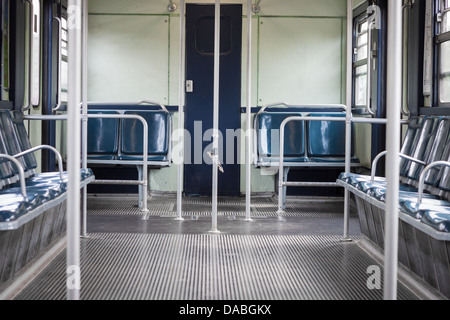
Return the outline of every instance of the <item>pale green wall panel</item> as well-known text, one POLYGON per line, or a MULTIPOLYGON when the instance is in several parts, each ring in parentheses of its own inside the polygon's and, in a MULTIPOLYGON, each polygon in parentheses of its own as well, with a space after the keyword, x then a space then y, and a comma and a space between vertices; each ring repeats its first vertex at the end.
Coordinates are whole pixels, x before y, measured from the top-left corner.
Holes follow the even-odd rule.
POLYGON ((261 18, 260 33, 259 92, 259 103, 264 104, 283 101, 292 104, 325 103, 341 103, 342 76, 341 71, 342 54, 341 49, 342 44, 341 37, 341 19, 287 18, 261 18))
POLYGON ((90 15, 89 22, 89 101, 104 102, 128 102, 144 100, 154 100, 164 103, 168 102, 168 49, 169 27, 168 18, 164 16, 120 16, 90 15))
POLYGON ((89 12, 92 13, 124 14, 164 14, 168 13, 167 7, 169 2, 166 0, 89 0, 89 12))
POLYGON ((263 0, 260 5, 261 7, 260 15, 276 15, 299 16, 346 16, 346 0, 292 0, 288 1, 270 0, 263 0))

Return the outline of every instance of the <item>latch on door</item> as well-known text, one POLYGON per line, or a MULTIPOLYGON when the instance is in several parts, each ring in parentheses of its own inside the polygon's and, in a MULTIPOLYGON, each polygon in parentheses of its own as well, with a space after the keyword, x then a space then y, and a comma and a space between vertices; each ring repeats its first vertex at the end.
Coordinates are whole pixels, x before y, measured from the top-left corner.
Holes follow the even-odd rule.
POLYGON ((187 80, 186 83, 186 92, 188 93, 192 93, 194 90, 194 85, 192 80, 187 80))

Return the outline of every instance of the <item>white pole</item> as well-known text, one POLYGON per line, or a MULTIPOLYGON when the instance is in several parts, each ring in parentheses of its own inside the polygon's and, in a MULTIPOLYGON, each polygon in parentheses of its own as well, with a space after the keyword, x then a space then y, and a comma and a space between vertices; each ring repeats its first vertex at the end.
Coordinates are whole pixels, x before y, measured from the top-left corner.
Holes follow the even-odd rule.
MULTIPOLYGON (((352 76, 353 54, 353 9, 352 0, 347 0, 347 44, 346 89, 346 105, 347 109, 346 122, 346 143, 345 172, 350 173, 351 168, 352 138, 352 122, 351 124, 352 116, 352 76)), ((350 201, 350 192, 345 188, 344 195, 344 233, 342 241, 351 241, 349 234, 350 201)))
POLYGON ((177 216, 176 220, 183 220, 182 215, 182 203, 183 181, 184 151, 184 116, 185 94, 185 50, 186 52, 185 43, 185 0, 180 0, 180 39, 179 70, 179 117, 178 126, 180 134, 178 143, 180 144, 181 150, 179 157, 178 169, 177 174, 177 216))
POLYGON ((212 170, 212 220, 212 227, 211 232, 215 233, 218 232, 217 225, 218 203, 218 172, 219 150, 219 104, 220 82, 220 16, 221 12, 220 4, 220 0, 215 0, 215 26, 214 49, 214 106, 213 127, 213 131, 212 170))
POLYGON ((252 81, 252 17, 252 0, 247 0, 247 94, 247 121, 246 144, 247 151, 246 170, 246 221, 251 221, 251 175, 252 153, 252 124, 251 117, 252 95, 251 91, 252 81))
POLYGON ((388 3, 388 26, 387 59, 387 117, 388 121, 387 126, 387 161, 386 172, 387 186, 386 211, 385 256, 384 300, 397 300, 398 257, 398 214, 399 192, 400 160, 399 156, 400 150, 400 140, 401 138, 400 129, 402 94, 402 0, 390 0, 388 3))
MULTIPOLYGON (((88 150, 87 146, 88 130, 88 103, 87 105, 88 99, 88 0, 83 0, 83 27, 82 48, 83 52, 82 57, 82 103, 83 107, 82 126, 82 167, 85 171, 87 168, 87 154, 88 150)), ((83 188, 83 226, 82 235, 86 237, 87 231, 87 186, 83 188)))
POLYGON ((81 118, 80 110, 81 90, 81 19, 82 7, 81 0, 69 0, 68 5, 68 31, 69 35, 68 56, 68 115, 67 138, 67 150, 68 186, 67 209, 67 296, 68 300, 79 300, 80 296, 80 192, 80 163, 81 143, 80 139, 81 131, 81 126, 80 122, 81 118))

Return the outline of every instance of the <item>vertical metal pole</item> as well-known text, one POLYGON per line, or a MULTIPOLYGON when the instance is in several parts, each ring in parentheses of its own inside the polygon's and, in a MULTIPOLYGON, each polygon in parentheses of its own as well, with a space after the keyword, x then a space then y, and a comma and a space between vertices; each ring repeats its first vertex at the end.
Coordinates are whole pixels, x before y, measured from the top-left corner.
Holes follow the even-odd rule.
POLYGON ((185 54, 186 50, 185 37, 185 0, 180 0, 180 43, 179 66, 179 115, 178 126, 180 134, 179 138, 179 142, 181 147, 181 152, 179 160, 177 175, 177 216, 176 220, 183 220, 182 215, 182 203, 183 181, 184 151, 184 116, 185 94, 185 54))
MULTIPOLYGON (((347 0, 347 42, 346 87, 346 108, 347 106, 346 115, 346 142, 345 147, 346 151, 345 162, 345 172, 350 174, 351 167, 352 139, 352 82, 353 46, 353 11, 352 0, 347 0)), ((351 241, 349 234, 350 201, 350 192, 345 188, 344 195, 344 232, 342 241, 351 241)))
POLYGON ((246 171, 246 221, 251 221, 251 175, 252 153, 252 126, 251 115, 252 95, 251 91, 252 81, 252 16, 252 0, 247 0, 247 94, 247 119, 246 146, 247 150, 246 171))
POLYGON ((221 12, 220 4, 220 0, 215 0, 215 26, 214 49, 214 105, 213 128, 213 132, 212 171, 212 222, 212 227, 211 232, 215 233, 218 232, 217 225, 218 203, 218 171, 219 149, 219 104, 220 82, 220 16, 221 12))
POLYGON ((148 123, 145 121, 143 121, 143 167, 142 172, 143 178, 142 191, 142 206, 141 210, 144 214, 144 219, 148 218, 147 217, 148 209, 148 123))
POLYGON ((283 204, 284 206, 283 200, 284 188, 286 188, 286 186, 284 186, 284 142, 286 121, 283 121, 280 127, 280 140, 279 147, 280 151, 279 156, 278 189, 278 209, 277 214, 279 219, 281 219, 281 215, 284 213, 283 204))
MULTIPOLYGON (((82 58, 82 103, 83 107, 82 124, 82 168, 87 171, 87 149, 88 127, 88 82, 88 0, 83 0, 83 14, 82 51, 83 49, 82 58)), ((87 186, 83 188, 83 223, 82 236, 86 236, 87 232, 87 186)))
POLYGON ((70 300, 79 300, 80 296, 80 187, 80 158, 81 148, 80 137, 81 133, 80 114, 81 86, 81 15, 82 9, 81 0, 69 0, 68 5, 68 31, 69 35, 68 58, 68 113, 67 142, 68 156, 67 161, 68 177, 67 218, 67 298, 70 300))
POLYGON ((385 255, 384 300, 397 300, 398 256, 398 214, 399 192, 400 160, 399 156, 400 150, 401 129, 400 124, 401 117, 402 89, 402 0, 390 0, 388 3, 388 30, 387 93, 387 116, 388 120, 387 127, 387 162, 390 165, 386 167, 387 190, 386 205, 386 212, 385 255))

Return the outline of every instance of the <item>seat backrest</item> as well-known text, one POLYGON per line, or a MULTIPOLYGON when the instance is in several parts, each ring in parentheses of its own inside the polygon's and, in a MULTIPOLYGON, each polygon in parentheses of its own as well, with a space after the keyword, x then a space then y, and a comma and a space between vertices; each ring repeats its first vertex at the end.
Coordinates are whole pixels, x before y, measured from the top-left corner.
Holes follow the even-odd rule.
MULTIPOLYGON (((264 112, 256 116, 255 123, 257 135, 257 151, 260 157, 279 157, 280 153, 280 128, 282 123, 286 118, 296 116, 301 116, 303 115, 300 113, 264 112)), ((288 123, 285 128, 284 151, 284 157, 305 157, 305 125, 304 121, 293 121, 288 123)))
MULTIPOLYGON (((147 121, 148 127, 148 154, 153 155, 164 156, 169 154, 170 150, 171 137, 172 119, 170 113, 163 111, 126 111, 124 115, 138 115, 143 117, 147 121)), ((134 119, 123 119, 121 126, 121 141, 120 145, 122 154, 127 155, 142 155, 143 151, 143 126, 140 120, 134 119)))
MULTIPOLYGON (((32 147, 29 137, 24 124, 22 112, 16 110, 10 112, 11 115, 11 119, 14 129, 16 144, 18 144, 19 148, 21 152, 31 149, 32 147)), ((28 171, 29 170, 37 168, 38 164, 34 153, 30 153, 23 157, 27 164, 28 171)))
MULTIPOLYGON (((408 127, 405 137, 403 141, 401 149, 401 153, 407 155, 412 155, 415 146, 414 145, 415 140, 422 126, 422 120, 424 120, 420 117, 413 117, 415 118, 411 118, 408 127)), ((406 159, 402 158, 400 160, 401 175, 405 177, 406 171, 405 167, 406 161, 406 159)))
MULTIPOLYGON (((308 121, 307 125, 308 157, 345 157, 345 146, 346 126, 345 122, 327 121, 308 121)), ((347 116, 342 113, 314 113, 309 116, 316 117, 335 117, 344 118, 347 116)))
MULTIPOLYGON (((422 123, 422 125, 415 138, 411 151, 410 156, 418 160, 425 161, 430 153, 437 129, 439 117, 425 117, 422 123)), ((401 169, 402 176, 406 176, 410 179, 417 180, 420 174, 421 170, 423 170, 423 166, 415 162, 409 161, 407 160, 402 170, 401 169)))
MULTIPOLYGON (((89 118, 88 123, 88 144, 87 142, 88 155, 117 155, 119 146, 119 119, 98 119, 89 118)), ((117 115, 120 113, 113 111, 89 111, 88 114, 107 115, 117 115)))
MULTIPOLYGON (((449 151, 448 147, 450 143, 450 118, 445 117, 439 120, 439 121, 430 151, 425 160, 425 162, 430 164, 434 162, 448 159, 448 153, 449 151)), ((443 172, 440 168, 435 168, 428 172, 425 178, 425 182, 430 185, 438 185, 443 172)))
MULTIPOLYGON (((15 175, 15 170, 12 169, 10 161, 3 158, 0 158, 0 181, 2 181, 2 183, 0 183, 0 188, 5 187, 3 186, 8 185, 9 181, 7 181, 15 175)), ((8 154, 6 146, 4 139, 4 136, 2 132, 0 132, 0 154, 8 154)))
MULTIPOLYGON (((4 141, 6 148, 8 154, 13 156, 22 152, 19 143, 14 125, 12 121, 10 112, 7 110, 2 110, 0 113, 0 130, 4 136, 4 141)), ((21 163, 23 167, 25 172, 27 172, 30 170, 29 165, 24 156, 17 159, 21 163)), ((15 174, 19 173, 18 172, 14 165, 12 168, 15 174)))

